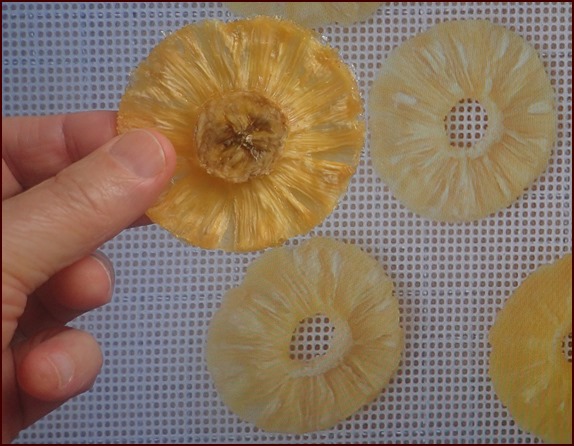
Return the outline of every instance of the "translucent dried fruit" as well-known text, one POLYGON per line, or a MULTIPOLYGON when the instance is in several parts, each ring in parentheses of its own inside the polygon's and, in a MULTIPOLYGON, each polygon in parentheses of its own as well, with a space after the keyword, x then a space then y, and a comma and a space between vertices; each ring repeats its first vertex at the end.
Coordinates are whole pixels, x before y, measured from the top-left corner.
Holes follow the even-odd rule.
POLYGON ((143 127, 156 127, 171 140, 177 152, 177 168, 171 184, 154 207, 147 212, 150 218, 177 236, 197 246, 232 251, 249 251, 279 244, 289 238, 310 230, 332 212, 356 168, 364 141, 364 126, 360 94, 352 72, 340 59, 336 51, 322 44, 311 32, 291 23, 269 18, 261 17, 227 23, 206 21, 184 27, 163 40, 134 72, 119 107, 118 132, 143 127))
POLYGON ((229 291, 209 327, 207 346, 207 365, 222 400, 240 417, 267 431, 301 433, 329 428, 375 398, 387 384, 398 367, 403 346, 403 335, 399 323, 398 301, 393 295, 393 284, 376 261, 356 247, 329 239, 314 238, 293 249, 285 247, 268 251, 250 266, 242 285, 229 291), (317 315, 326 315, 334 327, 334 335, 327 353, 307 360, 291 359, 290 354, 290 341, 300 321, 317 315))
POLYGON ((332 23, 338 23, 344 25, 348 25, 365 20, 373 14, 379 7, 383 3, 379 2, 226 2, 225 4, 233 13, 245 17, 251 17, 261 15, 272 16, 290 20, 301 25, 309 27, 315 27, 332 23))
POLYGON ((555 140, 556 124, 553 89, 535 50, 515 33, 485 21, 453 21, 440 24, 406 42, 393 51, 384 63, 370 93, 370 122, 372 159, 376 170, 397 198, 410 209, 423 216, 444 221, 466 221, 482 218, 511 204, 545 169, 555 140), (470 147, 461 148, 451 143, 445 127, 445 118, 460 101, 477 102, 486 110, 487 124, 483 137, 470 147))
POLYGON ((508 300, 498 315, 489 335, 492 351, 490 357, 490 374, 496 393, 521 428, 541 437, 545 442, 572 444, 572 362, 567 359, 563 349, 563 342, 572 331, 572 255, 568 254, 553 264, 543 266, 529 276, 508 300))

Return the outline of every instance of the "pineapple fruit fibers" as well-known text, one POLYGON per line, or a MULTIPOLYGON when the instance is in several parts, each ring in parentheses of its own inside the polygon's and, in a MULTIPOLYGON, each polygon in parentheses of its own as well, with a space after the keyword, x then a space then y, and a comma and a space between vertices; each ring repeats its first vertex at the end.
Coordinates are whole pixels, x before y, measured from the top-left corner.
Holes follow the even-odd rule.
POLYGON ((545 170, 556 136, 556 118, 553 89, 536 51, 517 34, 487 21, 468 20, 442 23, 402 44, 384 61, 382 69, 372 86, 369 101, 372 161, 381 178, 404 205, 419 215, 440 221, 458 222, 480 219, 508 206, 545 170), (477 101, 486 111, 488 122, 484 136, 469 148, 461 148, 451 144, 445 128, 445 118, 459 101, 477 101))
POLYGON ((232 22, 206 21, 189 25, 173 33, 156 46, 134 72, 119 107, 118 130, 122 133, 134 128, 154 127, 170 139, 177 151, 177 166, 171 184, 147 214, 153 221, 189 243, 204 248, 239 252, 256 250, 280 244, 294 236, 308 232, 330 214, 345 191, 358 163, 364 142, 365 125, 362 119, 362 104, 357 83, 350 69, 341 61, 337 52, 321 43, 312 32, 292 23, 267 17, 232 22))
POLYGON ((354 23, 362 21, 374 14, 381 4, 380 2, 226 2, 225 4, 229 10, 238 15, 244 17, 249 17, 261 15, 278 17, 292 21, 306 27, 315 27, 333 23, 337 23, 343 25, 350 25, 354 23))
POLYGON ((249 267, 242 284, 227 293, 209 328, 207 344, 207 365, 221 398, 238 416, 267 431, 290 433, 302 433, 325 429, 348 417, 378 396, 398 368, 403 347, 403 332, 399 324, 399 308, 392 283, 379 263, 357 247, 326 238, 314 238, 294 248, 275 248, 266 252, 249 267), (316 315, 326 316, 334 326, 334 334, 326 354, 306 360, 292 359, 290 355, 290 341, 300 322, 316 315))
POLYGON ((551 265, 544 265, 527 277, 505 304, 489 334, 492 351, 490 357, 490 374, 496 393, 521 428, 540 437, 546 442, 572 444, 572 364, 563 351, 563 343, 572 330, 572 255, 568 254, 551 265))

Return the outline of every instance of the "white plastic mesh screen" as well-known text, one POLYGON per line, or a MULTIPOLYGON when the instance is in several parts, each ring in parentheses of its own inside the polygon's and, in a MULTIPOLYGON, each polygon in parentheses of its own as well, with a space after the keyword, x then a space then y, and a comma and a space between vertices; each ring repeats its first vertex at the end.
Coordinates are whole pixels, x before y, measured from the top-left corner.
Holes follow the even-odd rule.
POLYGON ((318 314, 309 317, 301 321, 293 334, 290 345, 290 359, 305 361, 310 360, 316 357, 322 356, 328 351, 335 329, 329 318, 322 314, 318 314))
MULTIPOLYGON (((74 443, 79 442, 384 442, 394 443, 503 442, 539 443, 538 439, 520 430, 496 397, 487 374, 489 349, 487 333, 504 301, 531 271, 571 250, 572 64, 571 3, 390 3, 365 22, 347 27, 327 26, 318 30, 355 70, 365 100, 374 77, 389 52, 405 40, 444 20, 482 18, 515 30, 538 50, 556 92, 558 115, 557 141, 547 170, 514 204, 493 216, 467 224, 447 224, 420 218, 403 207, 373 172, 368 143, 345 197, 330 217, 308 235, 289 241, 292 245, 308 237, 322 234, 357 245, 380 261, 395 283, 406 340, 400 369, 384 393, 353 416, 327 431, 298 436, 268 434, 238 419, 220 401, 207 372, 204 353, 208 325, 225 291, 241 282, 247 267, 259 254, 229 254, 207 251, 184 245, 162 229, 151 227, 126 230, 102 248, 117 268, 114 302, 77 320, 73 325, 92 331, 103 347, 106 362, 93 390, 74 399, 20 435, 20 442, 74 443)), ((166 34, 186 24, 206 18, 233 19, 221 3, 96 3, 2 3, 2 110, 4 115, 35 115, 98 109, 116 109, 130 72, 166 34)), ((468 128, 462 123, 463 140, 468 128)))
POLYGON ((454 106, 445 118, 445 130, 449 136, 450 144, 454 147, 462 149, 470 149, 483 137, 488 127, 488 116, 486 111, 478 101, 470 98, 462 100, 454 106))

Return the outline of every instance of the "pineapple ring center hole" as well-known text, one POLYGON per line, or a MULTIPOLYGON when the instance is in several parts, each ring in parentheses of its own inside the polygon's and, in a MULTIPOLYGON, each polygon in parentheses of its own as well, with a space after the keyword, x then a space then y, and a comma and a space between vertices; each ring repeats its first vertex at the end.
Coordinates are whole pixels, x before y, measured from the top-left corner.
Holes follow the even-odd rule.
POLYGON ((269 174, 282 153, 288 134, 287 119, 278 106, 260 94, 252 91, 227 92, 221 97, 213 98, 205 103, 199 115, 195 130, 195 139, 199 164, 210 174, 230 182, 237 183, 245 182, 254 177, 269 174))
POLYGON ((477 100, 470 98, 460 100, 457 104, 455 104, 446 116, 444 120, 445 130, 449 138, 450 145, 457 149, 470 149, 476 145, 484 136, 488 127, 488 116, 485 109, 477 100))
POLYGON ((301 320, 293 333, 290 344, 290 359, 304 361, 308 361, 326 354, 330 346, 330 343, 333 337, 335 328, 328 317, 323 314, 318 314, 301 320))
POLYGON ((572 333, 570 332, 569 334, 565 336, 562 342, 562 350, 567 361, 571 363, 572 361, 572 333))

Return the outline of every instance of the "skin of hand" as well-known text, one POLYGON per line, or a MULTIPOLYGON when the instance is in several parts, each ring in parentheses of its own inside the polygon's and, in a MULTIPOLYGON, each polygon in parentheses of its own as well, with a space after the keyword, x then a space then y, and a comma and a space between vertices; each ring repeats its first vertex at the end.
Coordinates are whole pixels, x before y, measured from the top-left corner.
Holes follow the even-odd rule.
POLYGON ((66 323, 84 312, 105 304, 110 300, 113 288, 113 270, 109 261, 102 255, 94 252, 100 245, 131 225, 142 223, 141 216, 154 202, 168 183, 175 168, 175 153, 169 140, 158 132, 150 129, 135 130, 120 136, 116 134, 116 114, 112 112, 87 112, 43 117, 2 118, 2 443, 13 441, 19 432, 72 397, 91 388, 104 361, 99 345, 89 333, 66 327, 66 323))

